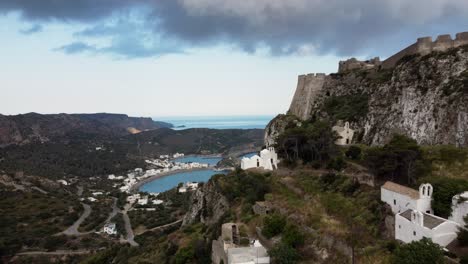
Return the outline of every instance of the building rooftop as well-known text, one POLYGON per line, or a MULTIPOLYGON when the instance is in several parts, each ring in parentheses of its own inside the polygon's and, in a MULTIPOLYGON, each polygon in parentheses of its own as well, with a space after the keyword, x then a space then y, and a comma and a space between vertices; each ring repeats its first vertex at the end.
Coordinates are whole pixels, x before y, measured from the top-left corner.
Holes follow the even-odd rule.
MULTIPOLYGON (((433 229, 438 226, 444 222, 445 222, 445 219, 429 214, 425 213, 423 213, 423 223, 424 227, 431 229, 433 229)), ((411 212, 414 210, 409 209, 404 212, 400 214, 403 217, 410 221, 411 221, 411 212)))
POLYGON ((419 199, 419 191, 413 189, 399 184, 392 182, 388 181, 381 187, 387 190, 391 191, 404 195, 411 197, 413 199, 419 199))
POLYGON ((229 263, 242 263, 263 264, 270 263, 270 259, 266 249, 262 246, 258 247, 251 247, 229 248, 228 251, 228 255, 229 263))

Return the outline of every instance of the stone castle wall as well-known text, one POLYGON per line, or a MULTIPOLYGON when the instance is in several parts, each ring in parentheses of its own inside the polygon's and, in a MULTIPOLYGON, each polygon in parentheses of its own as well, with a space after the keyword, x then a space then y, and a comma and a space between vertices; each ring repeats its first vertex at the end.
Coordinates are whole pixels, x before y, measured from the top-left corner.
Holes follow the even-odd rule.
POLYGON ((310 114, 313 103, 316 96, 322 89, 325 81, 326 75, 323 73, 314 74, 300 75, 298 78, 298 82, 296 90, 289 110, 291 114, 293 114, 302 120, 306 120, 310 118, 310 114))
POLYGON ((404 49, 390 57, 382 63, 382 68, 386 69, 394 67, 398 61, 404 57, 404 56, 418 54, 422 55, 426 55, 434 51, 445 51, 451 48, 454 48, 465 45, 468 45, 468 32, 457 33, 455 39, 452 39, 450 35, 439 35, 435 41, 432 41, 432 37, 426 37, 418 38, 416 43, 413 44, 404 49))

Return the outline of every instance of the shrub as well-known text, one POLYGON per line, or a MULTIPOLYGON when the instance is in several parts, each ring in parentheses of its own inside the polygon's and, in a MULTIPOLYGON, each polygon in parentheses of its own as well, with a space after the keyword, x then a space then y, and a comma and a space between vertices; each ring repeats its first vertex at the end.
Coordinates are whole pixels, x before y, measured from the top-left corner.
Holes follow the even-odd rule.
POLYGON ((290 246, 284 243, 280 243, 276 245, 269 251, 270 258, 271 257, 274 261, 273 263, 289 264, 293 264, 297 263, 300 259, 300 255, 298 254, 297 250, 290 246))
POLYGON ((265 237, 270 238, 275 236, 279 234, 283 231, 286 224, 286 218, 281 215, 276 213, 265 217, 264 221, 264 225, 262 231, 262 233, 265 237))
POLYGON ((332 120, 337 120, 356 121, 368 114, 368 103, 369 97, 365 94, 351 94, 353 95, 337 96, 333 96, 328 98, 324 103, 324 111, 330 116, 332 120))
POLYGON ((444 256, 443 251, 440 246, 434 243, 428 238, 423 238, 422 240, 403 245, 397 248, 394 253, 392 257, 392 263, 397 264, 426 264, 430 263, 435 264, 444 264, 444 256))
POLYGON ((304 243, 305 237, 303 233, 298 229, 298 227, 292 224, 287 224, 283 232, 282 238, 282 242, 292 247, 296 248, 302 246, 304 243))
POLYGON ((354 145, 349 147, 345 154, 346 156, 347 157, 354 160, 357 160, 361 158, 361 155, 362 151, 360 147, 354 145))

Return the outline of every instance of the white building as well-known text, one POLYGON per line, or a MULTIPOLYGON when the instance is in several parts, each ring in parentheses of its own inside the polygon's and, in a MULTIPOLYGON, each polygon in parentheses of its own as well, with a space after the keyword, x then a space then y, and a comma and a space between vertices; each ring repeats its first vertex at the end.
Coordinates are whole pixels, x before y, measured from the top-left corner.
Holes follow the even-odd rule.
POLYGON ((109 235, 115 235, 117 234, 116 225, 115 223, 109 223, 105 224, 105 225, 103 229, 103 231, 109 235))
POLYGON ((336 132, 340 137, 335 142, 335 144, 340 145, 347 145, 351 143, 354 135, 354 130, 350 128, 349 123, 350 122, 345 122, 344 126, 339 125, 341 124, 336 124, 338 125, 332 127, 332 130, 336 132))
POLYGON ((90 202, 94 202, 98 200, 93 197, 89 197, 87 198, 90 202))
POLYGON ((69 185, 68 184, 68 182, 64 180, 57 180, 57 182, 65 186, 69 185))
POLYGON ((266 249, 258 240, 248 243, 245 245, 241 245, 240 241, 241 239, 238 225, 234 223, 226 223, 222 225, 221 231, 221 235, 217 240, 212 240, 212 263, 217 264, 223 263, 228 264, 270 264, 270 258, 266 249))
POLYGON ((431 214, 409 209, 401 213, 400 213, 395 216, 395 239, 408 243, 421 240, 424 237, 430 238, 435 243, 443 247, 445 247, 457 238, 457 233, 459 229, 459 224, 455 222, 431 214))
POLYGON ((155 205, 158 205, 163 204, 164 201, 159 199, 156 199, 151 202, 155 205))
POLYGON ((178 190, 179 193, 184 193, 191 190, 196 190, 198 188, 199 184, 196 182, 187 182, 183 184, 178 190))
POLYGON ((423 184, 419 187, 419 191, 415 190, 411 188, 388 181, 381 187, 381 200, 386 203, 391 207, 393 213, 395 214, 403 212, 409 209, 415 210, 427 213, 432 213, 431 204, 432 195, 433 191, 433 187, 429 184, 423 184))
POLYGON ((248 157, 244 157, 241 161, 241 168, 245 170, 247 169, 254 168, 262 168, 266 170, 272 170, 277 169, 278 159, 277 153, 275 151, 273 147, 269 147, 266 149, 262 149, 264 150, 260 151, 260 156, 256 155, 253 156, 249 158, 248 157))
POLYGON ((464 192, 464 193, 456 195, 452 198, 452 213, 450 217, 449 216, 449 220, 456 222, 462 226, 466 225, 465 224, 464 217, 468 216, 468 192, 464 192))
POLYGON ((145 196, 139 199, 138 200, 138 204, 141 205, 147 205, 148 203, 148 198, 149 197, 145 196))

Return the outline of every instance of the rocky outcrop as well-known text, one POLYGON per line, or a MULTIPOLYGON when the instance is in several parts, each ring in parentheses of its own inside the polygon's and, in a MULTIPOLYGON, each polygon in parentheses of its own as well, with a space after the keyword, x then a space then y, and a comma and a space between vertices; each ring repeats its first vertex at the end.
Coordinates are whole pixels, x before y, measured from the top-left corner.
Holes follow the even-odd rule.
POLYGON ((277 116, 269 122, 265 129, 264 142, 265 146, 272 146, 276 143, 276 138, 290 125, 300 125, 300 120, 294 115, 289 114, 287 115, 282 115, 282 114, 277 116))
MULTIPOLYGON (((396 133, 404 134, 414 139, 419 143, 428 145, 443 144, 451 144, 459 146, 468 146, 468 79, 468 46, 463 46, 442 51, 434 51, 425 55, 415 54, 401 58, 393 68, 387 69, 380 68, 362 69, 319 77, 324 79, 317 85, 304 85, 304 80, 300 78, 290 112, 302 120, 327 118, 336 121, 337 117, 328 110, 330 100, 334 98, 361 98, 368 107, 367 111, 350 120, 351 128, 355 130, 355 141, 373 145, 379 145, 384 144, 396 133)), ((281 118, 275 118, 266 129, 265 141, 271 144, 274 136, 281 132, 281 118)), ((349 105, 347 110, 353 109, 353 105, 349 105)), ((309 77, 317 79, 317 75, 309 77)))
POLYGON ((131 117, 121 114, 108 114, 104 113, 94 114, 57 114, 43 115, 35 113, 10 116, 0 115, 0 147, 13 144, 24 144, 32 142, 45 142, 55 138, 62 137, 70 133, 82 133, 106 136, 120 136, 129 134, 133 131, 138 131, 151 130, 164 127, 172 127, 172 125, 164 122, 156 122, 149 118, 143 118, 131 117))
POLYGON ((227 199, 220 191, 217 187, 213 179, 205 184, 200 188, 193 192, 190 200, 191 204, 189 210, 185 216, 183 220, 182 226, 190 225, 194 223, 200 222, 209 225, 213 225, 219 222, 225 215, 229 209, 229 203, 227 199))

